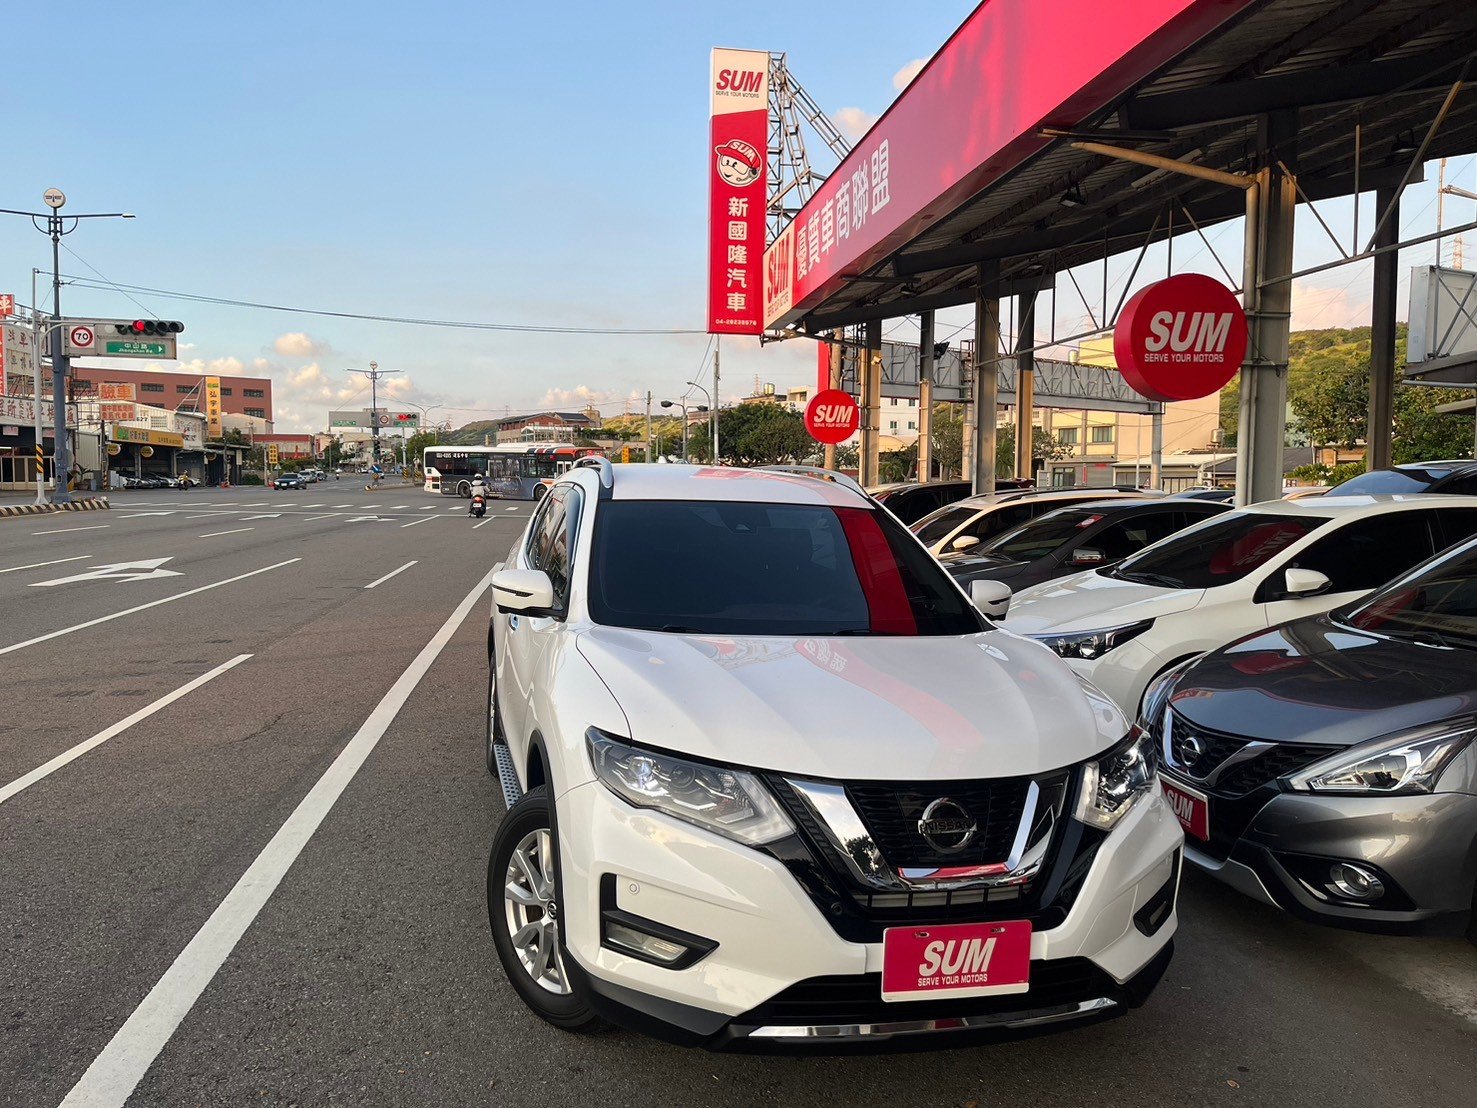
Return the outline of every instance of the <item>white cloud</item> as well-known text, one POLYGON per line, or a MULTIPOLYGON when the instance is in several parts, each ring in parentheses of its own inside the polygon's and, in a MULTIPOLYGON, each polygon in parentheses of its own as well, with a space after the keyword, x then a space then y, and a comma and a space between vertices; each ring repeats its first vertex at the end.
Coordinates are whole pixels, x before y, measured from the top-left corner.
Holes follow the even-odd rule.
POLYGON ((328 344, 314 339, 304 332, 294 332, 278 335, 273 344, 274 350, 281 355, 291 357, 317 357, 328 351, 328 344))
POLYGON ((1371 308, 1370 295, 1367 282, 1360 282, 1358 292, 1351 286, 1339 288, 1325 288, 1303 283, 1294 283, 1292 295, 1291 324, 1293 330, 1365 326, 1369 324, 1371 308))
POLYGON ((590 406, 602 407, 627 402, 636 403, 639 399, 644 405, 644 397, 634 391, 628 394, 623 394, 615 390, 603 390, 593 389, 586 385, 578 385, 571 389, 549 389, 539 403, 539 407, 558 408, 582 408, 590 406))
POLYGON ((854 141, 860 139, 878 119, 877 115, 868 112, 858 107, 844 107, 831 114, 832 121, 846 136, 854 141))
POLYGON ((893 75, 893 87, 899 91, 905 89, 924 67, 929 59, 919 58, 909 62, 893 75))

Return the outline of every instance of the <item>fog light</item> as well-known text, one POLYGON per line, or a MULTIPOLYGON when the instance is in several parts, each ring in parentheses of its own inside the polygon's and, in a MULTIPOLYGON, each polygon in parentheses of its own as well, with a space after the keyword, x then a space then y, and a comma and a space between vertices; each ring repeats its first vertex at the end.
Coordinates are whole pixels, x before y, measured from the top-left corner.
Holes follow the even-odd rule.
POLYGON ((1337 895, 1349 899, 1368 902, 1380 899, 1385 893, 1384 885, 1375 873, 1366 867, 1352 863, 1340 862, 1331 866, 1329 872, 1329 889, 1337 895))
POLYGON ((673 965, 688 953, 688 948, 679 943, 644 933, 624 924, 606 920, 604 934, 605 945, 639 957, 666 965, 673 965))

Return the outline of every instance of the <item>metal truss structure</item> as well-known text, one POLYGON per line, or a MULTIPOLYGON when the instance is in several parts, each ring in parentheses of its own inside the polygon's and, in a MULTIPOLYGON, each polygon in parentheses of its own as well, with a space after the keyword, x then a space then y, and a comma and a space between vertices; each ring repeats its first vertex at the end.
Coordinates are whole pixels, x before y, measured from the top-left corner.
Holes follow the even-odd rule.
POLYGON ((788 68, 786 53, 770 54, 768 153, 769 178, 768 199, 768 241, 772 243, 829 174, 818 173, 812 165, 805 138, 807 128, 817 137, 838 164, 850 150, 851 145, 807 91, 798 82, 788 68))

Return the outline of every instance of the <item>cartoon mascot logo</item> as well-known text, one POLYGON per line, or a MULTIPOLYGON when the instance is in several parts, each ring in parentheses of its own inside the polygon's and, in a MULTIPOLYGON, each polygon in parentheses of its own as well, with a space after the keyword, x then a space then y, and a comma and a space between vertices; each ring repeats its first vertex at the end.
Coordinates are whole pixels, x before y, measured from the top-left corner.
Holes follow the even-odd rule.
POLYGON ((736 187, 744 187, 752 184, 759 178, 761 161, 758 151, 749 143, 735 139, 716 148, 718 173, 727 184, 736 187))

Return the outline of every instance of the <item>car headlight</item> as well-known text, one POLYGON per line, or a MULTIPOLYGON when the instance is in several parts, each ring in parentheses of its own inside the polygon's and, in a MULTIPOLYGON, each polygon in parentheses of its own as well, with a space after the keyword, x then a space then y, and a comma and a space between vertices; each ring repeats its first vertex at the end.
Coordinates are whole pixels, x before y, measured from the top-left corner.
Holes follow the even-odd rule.
POLYGON ((782 839, 795 831, 789 819, 755 776, 740 770, 691 761, 668 754, 633 747, 591 727, 585 736, 596 777, 611 791, 631 805, 659 811, 752 847, 782 839))
POLYGON ((1052 648, 1060 657, 1071 659, 1095 659, 1143 633, 1153 626, 1153 620, 1146 620, 1135 623, 1109 628, 1058 634, 1043 634, 1030 636, 1052 648))
POLYGON ((1162 718, 1172 687, 1182 674, 1206 655, 1198 654, 1173 665, 1155 677, 1147 687, 1141 701, 1141 715, 1138 722, 1146 730, 1150 729, 1153 722, 1162 718))
POLYGON ((1412 795, 1432 792, 1441 772, 1477 733, 1477 721, 1469 719, 1444 722, 1366 743, 1338 752, 1285 779, 1290 787, 1297 790, 1326 793, 1376 795, 1412 795))
POLYGON ((1136 725, 1123 740, 1100 758, 1086 764, 1074 815, 1080 821, 1105 830, 1111 830, 1128 811, 1136 800, 1152 791, 1157 777, 1157 758, 1152 736, 1136 725))

